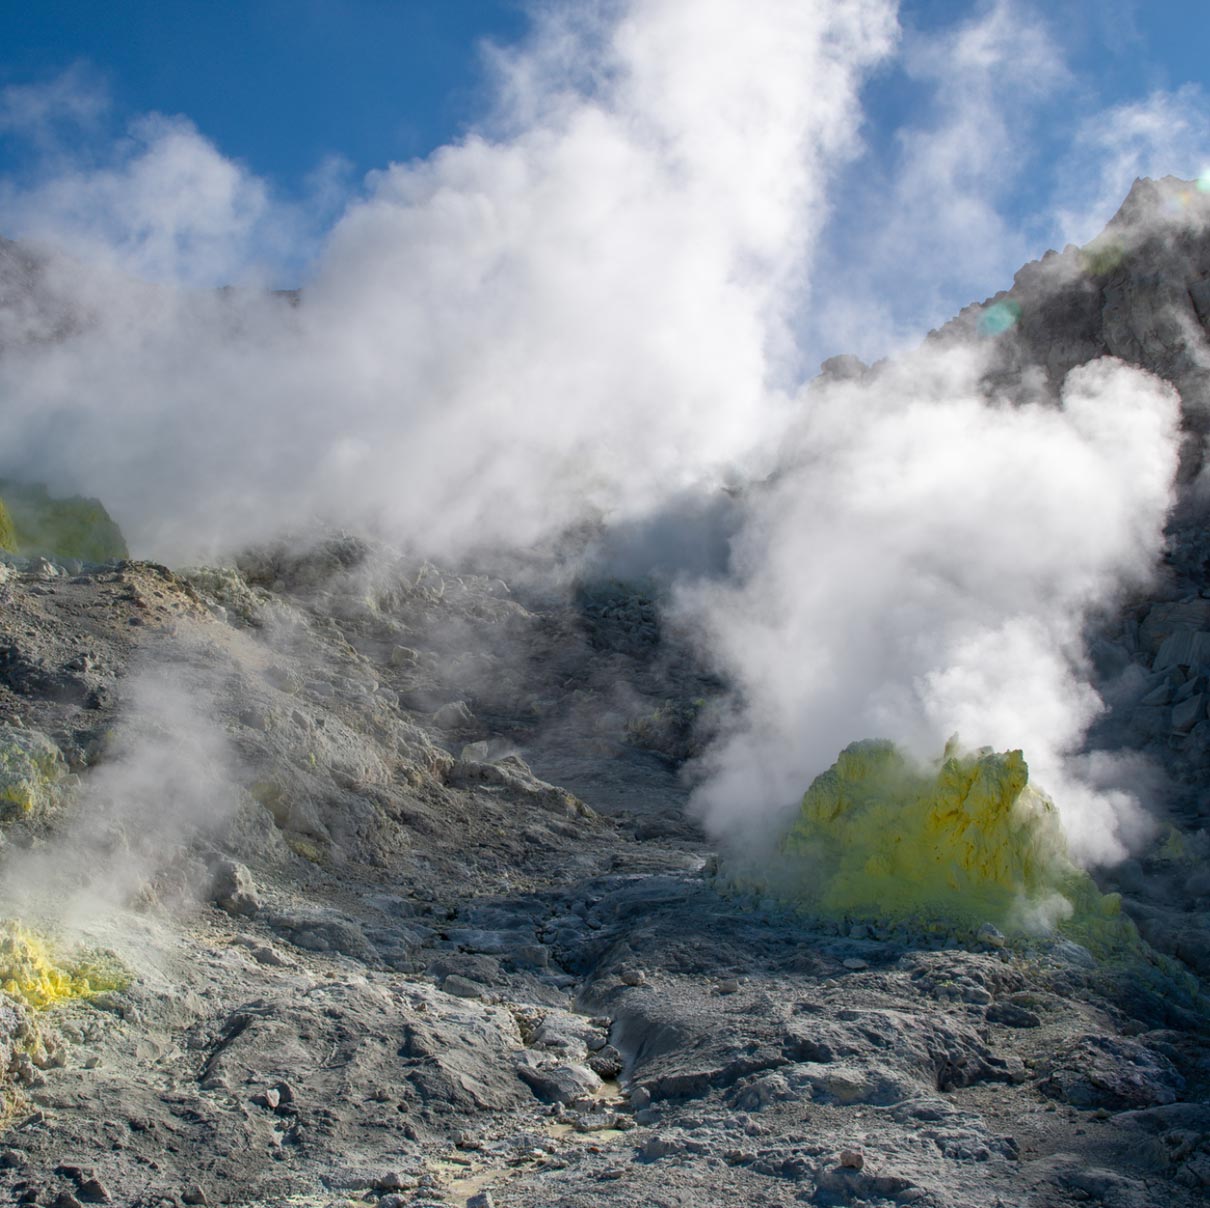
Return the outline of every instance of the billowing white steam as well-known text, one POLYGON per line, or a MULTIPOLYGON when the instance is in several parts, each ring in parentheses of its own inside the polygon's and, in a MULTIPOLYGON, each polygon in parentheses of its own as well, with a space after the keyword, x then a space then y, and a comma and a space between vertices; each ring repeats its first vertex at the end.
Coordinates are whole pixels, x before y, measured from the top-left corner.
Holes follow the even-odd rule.
MULTIPOLYGON (((34 461, 59 484, 81 484, 105 499, 140 550, 172 556, 218 539, 226 545, 320 513, 360 525, 373 517, 433 550, 531 542, 595 508, 632 514, 742 456, 770 431, 778 384, 791 380, 794 351, 788 325, 833 166, 854 148, 862 70, 891 48, 896 23, 887 0, 829 4, 639 1, 610 9, 613 20, 576 20, 580 5, 548 8, 529 50, 501 61, 501 99, 492 130, 376 174, 333 231, 299 309, 260 297, 132 287, 111 270, 87 283, 85 329, 67 341, 7 358, 1 369, 3 461, 34 461)), ((209 249, 220 272, 262 215, 263 195, 223 169, 212 147, 185 126, 141 127, 142 148, 119 167, 50 181, 23 203, 33 230, 53 238, 56 221, 76 249, 108 251, 110 263, 200 279, 194 252, 209 249)))
MULTIPOLYGON (((273 263, 307 258, 312 229, 304 207, 284 208, 183 119, 144 119, 102 169, 56 160, 38 185, 0 190, 13 232, 69 248, 78 262, 52 261, 41 307, 0 308, 0 468, 103 497, 140 554, 183 560, 308 523, 313 515, 385 531, 447 558, 477 547, 526 547, 594 512, 637 521, 741 467, 777 475, 749 497, 751 512, 736 545, 740 582, 686 593, 744 699, 699 800, 720 826, 792 797, 854 737, 887 734, 931 755, 955 728, 967 742, 1026 747, 1040 782, 1057 795, 1092 855, 1117 852, 1128 808, 1084 788, 1069 757, 1099 705, 1080 674, 1080 621, 1154 560, 1172 473, 1174 399, 1163 386, 1118 365, 1091 366, 1069 381, 1064 409, 999 407, 979 401, 973 352, 918 356, 868 388, 838 384, 797 401, 804 316, 832 303, 808 290, 833 176, 859 149, 861 85, 893 51, 898 31, 892 0, 621 0, 606 5, 543 4, 526 47, 497 57, 499 102, 481 130, 423 160, 374 173, 319 250, 300 305, 261 292, 254 251, 273 263)), ((893 268, 855 273, 862 298, 814 330, 848 330, 898 271, 918 276, 936 248, 1008 246, 994 201, 1014 143, 993 112, 984 69, 1061 80, 1041 24, 1001 0, 931 56, 915 46, 916 77, 935 82, 941 117, 935 134, 901 139, 905 162, 869 243, 893 268), (904 216, 924 216, 931 234, 920 244, 904 216)), ((47 107, 92 112, 70 88, 62 95, 8 92, 0 125, 50 127, 47 107)))
POLYGON ((105 920, 116 908, 153 892, 170 902, 205 891, 205 872, 189 855, 188 846, 200 837, 213 838, 235 815, 242 800, 233 776, 236 762, 215 708, 215 677, 206 672, 168 663, 142 666, 124 680, 122 718, 106 738, 104 760, 88 775, 87 795, 53 844, 8 854, 3 875, 3 907, 27 918, 50 918, 86 933, 92 922, 105 920))
POLYGON ((996 406, 979 398, 979 351, 968 348, 906 357, 870 384, 834 383, 810 393, 787 455, 788 467, 751 501, 751 518, 736 544, 739 581, 687 591, 685 605, 707 625, 711 647, 737 679, 744 704, 733 732, 707 758, 710 775, 697 803, 717 829, 750 828, 770 809, 791 800, 856 736, 890 737, 924 758, 935 757, 955 730, 967 745, 1025 749, 1036 781, 1058 799, 1077 854, 1094 859, 1118 858, 1138 830, 1138 804, 1121 792, 1096 792, 1084 783, 1085 768, 1073 757, 1102 704, 1083 676, 1082 628, 1094 609, 1109 604, 1125 583, 1145 581, 1155 564, 1176 466, 1177 396, 1169 386, 1109 358, 1071 372, 1062 405, 996 406))

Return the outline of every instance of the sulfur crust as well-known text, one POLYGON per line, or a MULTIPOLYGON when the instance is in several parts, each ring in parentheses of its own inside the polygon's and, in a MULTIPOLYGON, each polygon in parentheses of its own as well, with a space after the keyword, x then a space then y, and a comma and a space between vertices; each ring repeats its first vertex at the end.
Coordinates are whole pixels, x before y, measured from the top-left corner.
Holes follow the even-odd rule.
POLYGON ((128 557, 128 549, 119 528, 98 500, 78 496, 59 498, 51 496, 44 486, 22 484, 0 479, 0 549, 11 554, 72 558, 92 563, 99 563, 128 557))
POLYGON ((18 922, 0 920, 0 989, 32 1008, 41 1010, 68 1000, 86 998, 104 991, 123 988, 130 981, 117 968, 108 968, 99 961, 79 961, 64 965, 56 961, 44 940, 18 922))
POLYGON ((1071 862, 1053 801, 1029 784, 1028 768, 1022 751, 959 753, 952 742, 937 766, 920 768, 888 741, 870 740, 848 745, 832 767, 814 780, 781 847, 787 859, 802 866, 807 883, 803 895, 822 913, 874 919, 904 919, 975 928, 986 922, 1006 931, 1046 930, 1058 923, 1066 931, 1111 947, 1134 941, 1134 927, 1120 915, 1117 895, 1102 895, 1088 876, 1071 862))
POLYGON ((0 499, 0 552, 15 554, 18 548, 16 532, 10 514, 2 499, 0 499))
POLYGON ((56 785, 66 776, 66 768, 58 749, 44 736, 32 731, 18 730, 11 727, 0 727, 0 819, 27 814, 51 801, 56 785))

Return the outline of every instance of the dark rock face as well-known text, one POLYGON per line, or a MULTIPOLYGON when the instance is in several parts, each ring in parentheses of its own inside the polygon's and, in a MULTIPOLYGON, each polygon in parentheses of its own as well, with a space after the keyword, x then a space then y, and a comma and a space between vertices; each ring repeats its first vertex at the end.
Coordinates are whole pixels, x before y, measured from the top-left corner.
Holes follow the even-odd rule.
POLYGON ((1101 1036, 1083 1036, 1068 1045, 1051 1059, 1039 1087, 1044 1094, 1077 1107, 1122 1110, 1174 1102, 1185 1086, 1185 1081, 1167 1058, 1125 1038, 1101 1036))
MULTIPOLYGON (((939 342, 978 338, 992 349, 987 388, 1011 394, 1041 369, 1056 398, 1064 378, 1075 367, 1102 356, 1112 356, 1150 371, 1176 385, 1184 403, 1184 422, 1191 434, 1207 432, 1210 380, 1203 354, 1210 293, 1210 241, 1207 237, 1210 200, 1191 183, 1170 178, 1138 181, 1104 232, 1085 248, 1070 247, 1024 266, 1015 276, 1012 289, 970 307, 929 337, 939 342), (1005 327, 987 321, 994 308, 1005 308, 1012 319, 1005 327)), ((1188 482, 1202 465, 1200 445, 1190 442, 1183 477, 1188 482)))

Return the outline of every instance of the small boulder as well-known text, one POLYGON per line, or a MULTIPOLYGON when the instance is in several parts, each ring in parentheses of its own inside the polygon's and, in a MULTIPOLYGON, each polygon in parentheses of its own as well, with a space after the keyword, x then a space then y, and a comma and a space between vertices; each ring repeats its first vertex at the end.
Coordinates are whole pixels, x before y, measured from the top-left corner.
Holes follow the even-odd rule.
POLYGON ((86 1179, 78 1186, 78 1197, 84 1204, 103 1204, 112 1202, 112 1196, 103 1183, 94 1176, 86 1179))
POLYGON ((413 1188, 416 1180, 410 1180, 398 1171, 388 1171, 374 1181, 373 1190, 377 1192, 387 1192, 398 1191, 413 1188))
POLYGON ((486 987, 479 983, 458 974, 450 974, 442 980, 441 988, 445 993, 462 998, 480 998, 486 987))
POLYGON ((419 654, 415 649, 402 645, 394 645, 388 657, 388 665, 393 668, 410 668, 416 666, 419 660, 419 654))
POLYGON ((624 1061, 620 1052, 613 1045, 607 1044, 589 1056, 587 1062, 588 1067, 601 1079, 609 1081, 616 1080, 622 1073, 624 1066, 624 1061))
POLYGON ((549 1067, 541 1067, 522 1059, 518 1066, 518 1075, 527 1083, 537 1096, 548 1102, 566 1104, 591 1096, 601 1088, 602 1079, 590 1069, 578 1064, 565 1064, 549 1067))
POLYGON ((446 704, 437 709, 432 716, 433 723, 439 728, 447 730, 458 730, 472 727, 475 723, 474 716, 469 707, 464 701, 454 701, 446 704))
POLYGON ((252 916, 260 910, 261 902, 250 872, 244 865, 229 859, 221 859, 211 867, 211 898, 221 909, 234 916, 252 916))

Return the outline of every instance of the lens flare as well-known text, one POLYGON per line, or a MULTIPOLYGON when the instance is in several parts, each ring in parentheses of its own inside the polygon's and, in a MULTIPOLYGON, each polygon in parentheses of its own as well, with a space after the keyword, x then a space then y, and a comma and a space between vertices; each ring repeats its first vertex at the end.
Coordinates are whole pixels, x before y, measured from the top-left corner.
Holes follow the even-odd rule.
POLYGON ((990 305, 980 316, 978 322, 978 330, 981 335, 990 336, 998 336, 1015 326, 1021 317, 1022 307, 1015 299, 1010 298, 990 305))

